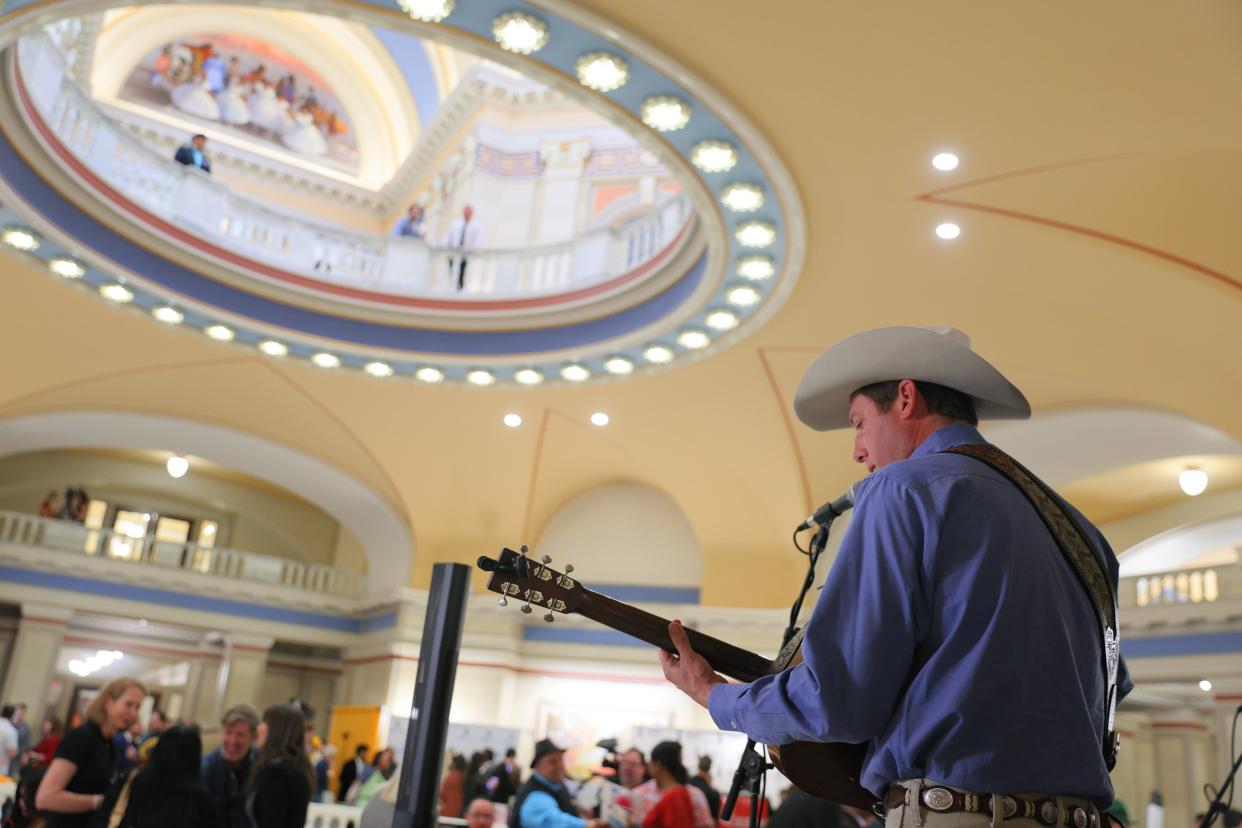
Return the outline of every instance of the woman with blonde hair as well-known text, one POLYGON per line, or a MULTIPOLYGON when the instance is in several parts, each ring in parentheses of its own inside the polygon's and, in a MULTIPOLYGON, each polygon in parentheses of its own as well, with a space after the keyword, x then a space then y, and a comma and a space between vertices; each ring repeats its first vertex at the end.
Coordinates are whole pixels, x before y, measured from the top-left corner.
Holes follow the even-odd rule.
POLYGON ((144 685, 135 678, 120 678, 106 684, 87 707, 83 724, 65 737, 57 747, 52 761, 37 791, 36 806, 46 817, 46 828, 86 828, 90 823, 92 815, 100 806, 112 781, 115 767, 113 736, 128 729, 137 719, 139 708, 147 693, 144 685))
POLYGON ((315 783, 313 770, 306 752, 305 719, 300 708, 291 704, 276 704, 267 708, 256 733, 260 752, 252 773, 246 811, 254 828, 301 828, 305 825, 308 806, 315 783))

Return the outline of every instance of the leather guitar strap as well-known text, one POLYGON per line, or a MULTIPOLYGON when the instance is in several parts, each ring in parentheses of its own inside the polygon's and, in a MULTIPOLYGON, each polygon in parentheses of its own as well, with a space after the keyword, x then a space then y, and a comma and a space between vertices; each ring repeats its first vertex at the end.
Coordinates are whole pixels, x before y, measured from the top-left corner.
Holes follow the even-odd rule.
POLYGON ((1107 768, 1111 771, 1115 765, 1119 748, 1119 737, 1114 727, 1117 701, 1117 683, 1119 660, 1119 638, 1117 626, 1117 603, 1109 575, 1104 565, 1094 553, 1078 523, 1048 487, 1018 462, 1001 450, 989 444, 964 444, 948 448, 950 452, 971 457, 984 463, 1011 481, 1025 496, 1039 515, 1090 599, 1100 623, 1103 665, 1106 681, 1106 723, 1101 745, 1107 768))

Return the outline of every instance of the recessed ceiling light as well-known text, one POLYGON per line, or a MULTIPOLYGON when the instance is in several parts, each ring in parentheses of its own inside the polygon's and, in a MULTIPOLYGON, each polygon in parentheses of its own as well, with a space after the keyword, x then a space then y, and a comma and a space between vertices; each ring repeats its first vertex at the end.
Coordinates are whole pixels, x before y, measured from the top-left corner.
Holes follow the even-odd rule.
POLYGON ((753 255, 741 257, 736 263, 736 275, 752 281, 761 281, 771 278, 775 273, 775 263, 772 257, 753 255))
POLYGON ((760 208, 764 203, 765 199, 763 189, 757 185, 749 183, 731 183, 721 191, 721 202, 733 212, 752 212, 760 208))
POLYGON ((735 227, 735 237, 742 246, 753 248, 762 248, 770 246, 776 238, 776 229, 774 225, 768 222, 756 221, 743 222, 735 227))
POLYGON ((683 347, 692 350, 699 350, 707 347, 710 343, 710 338, 706 332, 696 329, 689 329, 681 332, 677 337, 677 342, 683 347))
POLYGON ((938 225, 935 230, 936 235, 943 240, 952 240, 958 238, 961 232, 960 228, 957 224, 946 222, 938 225))
POLYGON ((543 382, 545 378, 543 373, 537 369, 529 368, 523 368, 514 372, 514 380, 521 384, 530 386, 537 385, 543 382))
POLYGON ((381 378, 393 376, 394 370, 389 364, 379 361, 370 361, 365 364, 363 370, 371 376, 381 378))
POLYGON ((121 284, 113 283, 100 286, 100 294, 106 299, 110 301, 123 304, 131 302, 134 297, 134 293, 121 284))
POLYGON ((175 455, 166 460, 166 469, 168 474, 175 479, 180 479, 187 473, 190 465, 189 461, 185 456, 175 455))
POLYGON ((1184 493, 1190 496, 1197 496, 1207 489, 1208 481, 1208 475, 1203 470, 1192 467, 1181 472, 1178 479, 1180 487, 1184 493))
POLYGON ((576 66, 578 80, 585 86, 596 91, 607 92, 621 87, 629 80, 629 64, 620 57, 609 52, 599 51, 585 54, 578 59, 576 66))
POLYGON ((610 417, 604 412, 595 412, 590 416, 590 420, 593 425, 601 427, 608 425, 610 421, 610 417))
POLYGON ((692 164, 703 172, 712 173, 724 172, 733 168, 738 160, 738 152, 735 146, 727 142, 714 140, 708 140, 697 143, 692 149, 690 156, 692 164))
POLYGON ((740 321, 738 315, 732 311, 724 309, 718 309, 709 312, 705 318, 705 322, 708 327, 718 331, 726 331, 737 327, 740 321))
POLYGON ((455 7, 455 0, 398 0, 399 5, 413 19, 426 22, 439 22, 448 16, 455 7))
POLYGON ((427 383, 437 383, 442 382, 445 378, 445 374, 441 369, 431 366, 423 366, 415 371, 415 377, 420 381, 427 383))
POLYGON ((30 252, 36 250, 42 242, 36 233, 26 228, 12 225, 4 228, 0 233, 0 240, 12 247, 25 252, 30 252))
POLYGON ((590 378, 591 372, 586 366, 579 363, 571 363, 563 366, 560 371, 560 374, 563 379, 570 382, 582 382, 590 378))
POLYGON ((646 98, 642 103, 640 113, 642 121, 651 128, 661 132, 669 132, 682 129, 689 123, 691 112, 690 105, 685 101, 674 96, 661 95, 646 98))
POLYGON ((163 323, 171 325, 180 324, 184 319, 184 314, 175 308, 168 306, 158 306, 151 311, 154 318, 163 323))
POLYGON ((534 15, 519 11, 511 11, 495 18, 492 28, 493 36, 503 49, 520 54, 531 54, 542 48, 548 41, 548 27, 544 21, 534 15))
POLYGON ((942 171, 950 171, 956 169, 959 163, 959 159, 955 154, 947 152, 943 152, 935 155, 932 159, 932 164, 935 169, 942 171))
POLYGON ((288 349, 286 345, 278 341, 268 339, 259 343, 258 347, 260 351, 267 355, 275 357, 282 357, 287 355, 288 349))
POLYGON ((325 368, 335 368, 340 366, 341 362, 339 358, 334 354, 326 352, 319 352, 312 355, 311 360, 315 365, 325 368))
POLYGON ((603 364, 604 369, 609 373, 616 375, 627 375, 633 372, 635 366, 633 360, 622 356, 612 356, 605 360, 603 364))
POLYGON ((51 272, 62 277, 72 279, 78 279, 85 275, 86 269, 81 263, 72 258, 64 256, 56 256, 48 260, 48 267, 51 272))
POLYGON ((1199 688, 1204 692, 1210 692, 1213 686, 1211 680, 1204 679, 1199 682, 1199 688))
POLYGON ((220 324, 214 324, 205 328, 204 331, 209 337, 219 341, 230 341, 234 339, 235 335, 234 331, 228 327, 220 324))
POLYGON ((466 381, 477 386, 489 386, 495 383, 495 377, 493 373, 484 369, 472 369, 466 373, 466 381))
POLYGON ((521 416, 515 413, 508 413, 502 418, 505 425, 511 428, 519 427, 523 423, 521 416))
POLYGON ((761 293, 753 287, 746 285, 738 285, 727 289, 725 296, 728 303, 738 307, 749 307, 754 305, 761 299, 761 293))
POLYGON ((643 350, 643 357, 649 362, 655 364, 662 364, 670 362, 674 356, 673 350, 667 346, 663 345, 652 345, 643 350))

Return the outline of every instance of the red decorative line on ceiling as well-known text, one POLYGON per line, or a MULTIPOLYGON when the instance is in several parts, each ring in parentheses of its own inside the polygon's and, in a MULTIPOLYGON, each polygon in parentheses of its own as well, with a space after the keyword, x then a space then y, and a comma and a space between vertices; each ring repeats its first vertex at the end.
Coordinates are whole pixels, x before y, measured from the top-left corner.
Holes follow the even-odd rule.
POLYGON ((1039 166, 985 177, 930 191, 916 196, 915 200, 946 206, 983 212, 1033 223, 1081 235, 1120 246, 1164 260, 1199 273, 1234 289, 1242 290, 1242 282, 1221 271, 1169 251, 1110 233, 1068 222, 1016 210, 945 197, 949 193, 999 181, 1033 175, 1059 169, 1110 160, 1115 160, 1115 156, 1108 158, 1093 158, 1039 166))

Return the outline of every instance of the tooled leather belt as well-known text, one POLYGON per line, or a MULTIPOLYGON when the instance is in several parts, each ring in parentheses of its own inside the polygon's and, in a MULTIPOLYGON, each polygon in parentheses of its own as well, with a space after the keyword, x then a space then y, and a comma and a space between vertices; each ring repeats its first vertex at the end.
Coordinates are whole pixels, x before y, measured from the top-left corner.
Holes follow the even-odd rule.
MULTIPOLYGON (((1064 818, 1064 824, 1072 828, 1100 828, 1098 814, 1094 808, 1077 805, 1061 805, 1053 796, 1034 799, 1000 794, 999 800, 1003 809, 1002 820, 1018 817, 1032 819, 1049 826, 1057 825, 1064 818)), ((991 816, 993 797, 989 794, 975 794, 958 791, 947 787, 934 785, 921 788, 919 796, 922 805, 931 811, 939 813, 979 813, 991 816)), ((913 790, 898 784, 891 784, 882 802, 885 812, 906 804, 913 790)))

